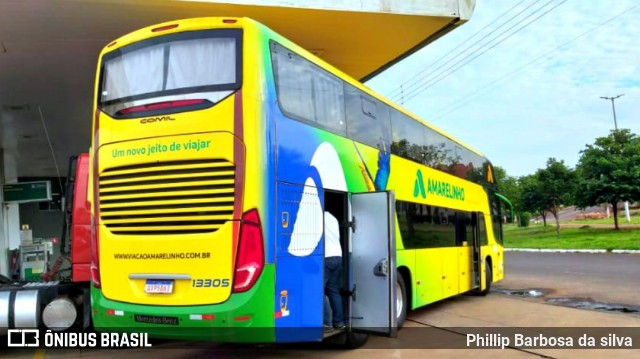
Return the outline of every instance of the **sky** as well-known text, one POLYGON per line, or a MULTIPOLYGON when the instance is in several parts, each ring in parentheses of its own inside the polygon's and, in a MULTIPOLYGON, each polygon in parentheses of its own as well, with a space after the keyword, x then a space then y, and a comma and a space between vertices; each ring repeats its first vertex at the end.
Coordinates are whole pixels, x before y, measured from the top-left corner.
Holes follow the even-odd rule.
POLYGON ((517 177, 532 174, 538 169, 546 166, 547 159, 554 157, 574 169, 586 144, 593 144, 596 138, 607 136, 614 127, 614 121, 611 101, 599 98, 625 95, 615 100, 617 126, 640 135, 640 4, 640 0, 477 0, 475 9, 469 21, 371 80, 367 85, 427 121, 484 154, 496 166, 504 168, 509 176, 517 177))

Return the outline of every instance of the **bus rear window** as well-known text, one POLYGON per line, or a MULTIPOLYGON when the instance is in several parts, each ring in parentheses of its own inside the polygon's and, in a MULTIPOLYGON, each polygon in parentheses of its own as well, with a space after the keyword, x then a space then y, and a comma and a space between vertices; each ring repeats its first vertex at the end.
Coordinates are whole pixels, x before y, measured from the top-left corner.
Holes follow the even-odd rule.
POLYGON ((241 48, 240 44, 241 36, 240 30, 225 29, 189 32, 158 37, 124 47, 104 56, 101 77, 99 103, 104 111, 112 115, 123 109, 161 101, 181 100, 194 98, 203 99, 210 103, 217 102, 239 88, 241 84, 241 48))

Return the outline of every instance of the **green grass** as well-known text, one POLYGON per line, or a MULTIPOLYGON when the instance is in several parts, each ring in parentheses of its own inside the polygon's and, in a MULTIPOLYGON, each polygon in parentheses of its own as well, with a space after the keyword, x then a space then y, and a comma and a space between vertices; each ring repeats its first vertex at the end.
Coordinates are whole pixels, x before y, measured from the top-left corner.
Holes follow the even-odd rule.
POLYGON ((546 228, 541 224, 533 224, 528 227, 517 227, 511 224, 504 225, 504 243, 506 248, 529 248, 552 249, 604 249, 608 250, 617 249, 640 249, 640 229, 626 229, 616 230, 605 228, 590 228, 586 226, 579 228, 562 228, 558 237, 555 231, 555 223, 550 223, 546 228))

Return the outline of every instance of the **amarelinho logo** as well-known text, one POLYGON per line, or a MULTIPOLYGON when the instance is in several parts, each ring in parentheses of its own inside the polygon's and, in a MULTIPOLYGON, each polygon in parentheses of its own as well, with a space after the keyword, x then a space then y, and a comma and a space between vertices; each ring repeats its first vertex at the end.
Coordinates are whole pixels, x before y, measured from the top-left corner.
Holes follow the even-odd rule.
POLYGON ((464 188, 453 185, 447 182, 435 180, 430 178, 427 179, 427 185, 425 191, 425 184, 421 170, 418 169, 414 183, 414 197, 420 196, 424 199, 429 194, 456 200, 463 201, 465 200, 464 188))

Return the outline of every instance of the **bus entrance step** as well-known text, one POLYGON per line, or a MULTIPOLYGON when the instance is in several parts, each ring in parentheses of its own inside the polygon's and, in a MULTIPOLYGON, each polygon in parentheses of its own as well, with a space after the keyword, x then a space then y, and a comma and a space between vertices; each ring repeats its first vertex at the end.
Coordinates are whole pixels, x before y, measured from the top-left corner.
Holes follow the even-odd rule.
POLYGON ((346 328, 338 329, 332 328, 329 330, 327 330, 323 332, 323 338, 328 338, 338 334, 342 333, 346 331, 346 328))

